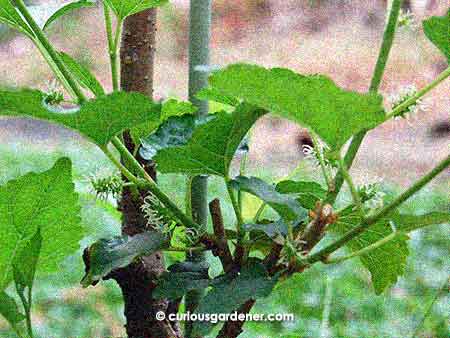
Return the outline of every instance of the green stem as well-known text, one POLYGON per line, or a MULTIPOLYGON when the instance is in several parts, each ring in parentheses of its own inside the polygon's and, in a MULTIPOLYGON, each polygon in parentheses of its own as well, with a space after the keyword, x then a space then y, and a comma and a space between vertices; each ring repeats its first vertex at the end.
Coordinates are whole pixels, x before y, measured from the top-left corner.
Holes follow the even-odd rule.
POLYGON ((412 196, 420 190, 434 178, 444 170, 450 165, 450 154, 447 158, 442 161, 426 175, 421 178, 408 189, 389 204, 379 211, 373 215, 366 218, 364 223, 372 224, 387 215, 412 196))
POLYGON ((362 204, 360 196, 347 169, 345 164, 341 157, 338 161, 341 173, 344 179, 347 183, 349 187, 353 200, 354 203, 359 211, 362 211, 362 204))
POLYGON ((333 258, 325 259, 323 262, 326 264, 333 264, 340 263, 347 260, 366 254, 382 246, 397 237, 399 233, 398 232, 394 232, 382 239, 362 249, 345 256, 333 258))
POLYGON ((416 93, 416 94, 399 105, 386 115, 386 120, 387 120, 398 115, 404 111, 409 107, 414 104, 422 97, 434 88, 443 81, 450 76, 450 67, 442 72, 429 84, 416 93))
POLYGON ((31 319, 31 305, 26 299, 24 293, 23 295, 23 291, 19 291, 17 292, 20 298, 24 308, 26 320, 26 325, 28 334, 30 338, 33 338, 33 333, 31 319))
POLYGON ((243 232, 242 226, 244 223, 240 208, 239 207, 238 202, 235 195, 229 179, 225 179, 225 181, 228 193, 231 200, 232 204, 236 217, 237 221, 237 225, 236 225, 238 236, 238 240, 243 238, 245 232, 243 232))
POLYGON ((384 32, 383 39, 375 68, 371 82, 369 90, 372 92, 377 92, 379 88, 385 69, 389 55, 393 42, 398 19, 402 4, 403 0, 393 0, 387 24, 384 32))
MULTIPOLYGON (((118 138, 114 137, 111 141, 123 158, 135 171, 144 178, 141 180, 137 179, 131 172, 126 174, 130 176, 131 181, 142 188, 147 189, 155 195, 179 220, 185 226, 201 230, 203 228, 195 222, 178 208, 175 203, 173 203, 171 198, 164 193, 147 173, 118 138)), ((118 166, 119 161, 112 157, 113 163, 123 172, 123 165, 118 166)), ((106 153, 109 158, 111 156, 106 153)))
POLYGON ((263 212, 267 206, 267 203, 264 201, 260 206, 255 214, 254 219, 253 217, 253 222, 257 223, 259 220, 263 212))
MULTIPOLYGON (((393 0, 389 16, 388 22, 385 29, 381 46, 374 71, 369 89, 372 92, 377 92, 379 88, 385 69, 394 38, 398 19, 402 3, 402 0, 393 0)), ((347 168, 350 168, 362 143, 367 131, 362 131, 353 137, 344 159, 347 168)), ((325 199, 326 202, 332 204, 334 203, 341 189, 344 182, 344 178, 341 172, 338 172, 335 178, 333 188, 332 190, 325 199)))
POLYGON ((122 28, 122 22, 118 20, 117 22, 115 35, 113 40, 112 25, 110 13, 108 6, 104 0, 103 4, 105 23, 108 45, 108 52, 110 60, 110 64, 112 81, 113 91, 119 91, 118 61, 118 46, 122 28))
POLYGON ((70 73, 65 66, 58 54, 54 49, 41 29, 30 14, 22 0, 15 0, 16 7, 27 23, 33 31, 37 39, 42 46, 46 51, 58 69, 73 93, 74 93, 80 104, 87 100, 84 95, 74 79, 70 73))
POLYGON ((127 179, 134 184, 138 183, 138 181, 136 177, 116 158, 109 150, 106 146, 101 148, 103 151, 107 156, 116 166, 127 179))
MULTIPOLYGON (((248 153, 246 152, 242 157, 241 161, 240 162, 239 175, 241 176, 245 176, 246 172, 246 166, 248 157, 248 153)), ((238 193, 238 201, 239 209, 242 210, 243 206, 243 194, 241 190, 239 190, 238 193)))
POLYGON ((427 174, 420 179, 408 189, 388 205, 373 215, 363 219, 360 225, 349 231, 340 238, 313 254, 309 255, 301 261, 301 264, 311 264, 326 259, 329 255, 343 246, 354 238, 364 232, 373 224, 387 215, 421 189, 450 165, 450 155, 449 155, 427 174))
POLYGON ((184 247, 171 247, 163 249, 163 251, 172 252, 188 252, 186 253, 195 252, 200 252, 208 250, 206 248, 202 246, 197 246, 199 247, 182 248, 184 247))

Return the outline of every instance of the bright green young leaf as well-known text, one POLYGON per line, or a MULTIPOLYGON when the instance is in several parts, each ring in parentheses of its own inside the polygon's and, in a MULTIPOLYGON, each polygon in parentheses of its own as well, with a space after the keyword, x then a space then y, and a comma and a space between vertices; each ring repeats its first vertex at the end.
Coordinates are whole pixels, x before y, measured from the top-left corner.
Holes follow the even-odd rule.
POLYGON ((196 128, 215 118, 211 115, 204 116, 184 115, 182 116, 175 116, 169 117, 166 121, 161 124, 157 130, 146 138, 141 139, 141 144, 140 153, 141 157, 147 160, 150 160, 162 149, 186 145, 191 138, 196 128))
POLYGON ((183 101, 179 101, 175 99, 169 99, 163 103, 161 111, 161 121, 164 121, 173 116, 181 116, 191 114, 193 114, 197 111, 197 107, 190 102, 183 101))
MULTIPOLYGON (((251 261, 248 265, 242 268, 240 274, 227 278, 221 277, 220 281, 213 284, 213 287, 201 301, 195 312, 208 314, 225 313, 231 313, 236 310, 247 301, 251 299, 256 299, 266 297, 270 294, 278 279, 269 276, 264 266, 259 261, 251 261)), ((198 321, 193 323, 193 335, 202 337, 208 334, 216 324, 206 321, 204 322, 198 321)))
POLYGON ((203 263, 181 262, 173 265, 168 268, 169 271, 162 274, 158 280, 158 284, 153 292, 153 296, 157 299, 167 298, 172 299, 176 299, 180 298, 190 291, 198 289, 204 289, 208 287, 212 281, 209 277, 208 272, 208 265, 203 263))
POLYGON ((12 264, 16 261, 15 255, 23 251, 39 227, 41 229, 42 243, 37 270, 38 273, 47 272, 53 272, 57 270, 62 259, 79 249, 79 242, 84 236, 84 231, 81 225, 80 208, 72 180, 71 163, 68 158, 60 158, 51 169, 42 173, 29 173, 0 187, 0 290, 4 289, 12 279, 12 264))
MULTIPOLYGON (((363 265, 370 271, 372 281, 376 294, 381 294, 386 288, 390 287, 396 283, 399 276, 403 275, 405 271, 406 262, 409 252, 407 243, 408 237, 406 234, 399 234, 395 239, 368 253, 359 257, 363 265)), ((387 220, 382 220, 372 226, 367 230, 347 244, 347 248, 351 251, 358 251, 378 241, 391 234, 392 230, 387 220)), ((329 227, 331 231, 342 235, 358 225, 360 219, 354 212, 339 218, 337 223, 329 227)))
POLYGON ((250 177, 239 176, 231 182, 233 188, 252 194, 264 201, 276 211, 280 214, 279 215, 287 221, 302 221, 307 218, 307 210, 296 200, 291 196, 277 192, 274 186, 269 184, 258 178, 254 177, 250 177))
POLYGON ((231 106, 238 106, 240 103, 240 101, 231 96, 222 95, 220 91, 219 92, 216 88, 210 87, 208 88, 204 88, 197 92, 195 96, 199 99, 204 100, 210 101, 214 101, 220 103, 231 106))
POLYGON ((0 0, 0 23, 4 23, 17 30, 18 30, 27 35, 31 38, 35 38, 35 35, 29 26, 25 22, 12 4, 11 0, 0 0))
POLYGON ((42 245, 42 238, 40 228, 38 227, 37 231, 30 240, 28 240, 26 244, 20 252, 14 257, 13 266, 13 274, 16 287, 18 291, 23 291, 27 286, 30 290, 33 285, 36 270, 42 245))
POLYGON ((11 326, 15 327, 19 323, 25 319, 25 315, 19 312, 18 306, 15 300, 3 291, 0 291, 0 313, 8 322, 11 326))
POLYGON ((152 133, 164 122, 170 117, 175 116, 181 116, 186 114, 192 114, 196 112, 197 108, 189 102, 179 101, 174 99, 170 99, 162 104, 161 113, 159 121, 151 121, 137 126, 130 129, 130 133, 134 143, 137 145, 141 144, 141 139, 148 137, 152 133))
POLYGON ((450 8, 446 15, 439 17, 435 16, 423 21, 423 27, 425 34, 430 41, 444 54, 447 59, 447 62, 450 63, 450 8))
POLYGON ((149 98, 144 95, 137 93, 132 93, 118 92, 89 101, 84 104, 78 109, 74 111, 70 110, 58 109, 54 106, 46 106, 44 103, 44 93, 34 90, 22 90, 20 91, 0 91, 0 115, 9 116, 19 116, 37 118, 61 124, 78 131, 89 138, 101 147, 107 145, 113 136, 126 129, 147 121, 159 120, 161 106, 152 102, 149 98))
POLYGON ((140 256, 149 255, 165 247, 168 243, 168 239, 164 234, 157 232, 148 232, 138 234, 132 237, 124 236, 120 236, 109 239, 101 239, 90 246, 89 251, 89 270, 81 282, 84 287, 90 286, 93 282, 101 280, 105 276, 113 270, 127 266, 140 256))
POLYGON ((157 154, 154 158, 158 166, 158 170, 164 173, 183 173, 195 175, 202 174, 209 174, 226 177, 228 175, 230 164, 237 149, 240 143, 251 127, 265 112, 248 104, 242 104, 231 114, 223 112, 216 113, 214 118, 210 121, 198 127, 193 133, 191 138, 186 145, 162 149, 157 154))
POLYGON ((75 10, 88 7, 93 7, 96 5, 96 1, 86 0, 80 0, 78 1, 72 2, 68 4, 61 7, 48 18, 43 27, 43 30, 45 30, 54 22, 59 19, 63 16, 75 10))
POLYGON ((79 84, 83 87, 88 89, 96 96, 101 96, 105 94, 104 89, 95 77, 90 71, 89 69, 82 65, 70 56, 63 52, 59 52, 60 57, 68 69, 72 74, 79 84))
POLYGON ((209 79, 210 85, 223 95, 234 97, 281 115, 313 130, 334 150, 339 150, 351 136, 364 129, 370 129, 384 121, 385 117, 381 96, 374 94, 360 94, 356 92, 342 90, 331 80, 325 76, 320 75, 304 76, 287 69, 276 68, 268 69, 255 65, 241 64, 234 64, 212 74, 209 79))
POLYGON ((169 0, 105 0, 109 6, 114 12, 120 20, 124 19, 128 16, 135 14, 147 9, 157 7, 166 4, 169 0))
POLYGON ((324 199, 327 192, 320 184, 316 182, 304 181, 294 181, 288 180, 279 182, 276 186, 277 191, 283 194, 291 194, 295 196, 302 206, 308 209, 314 209, 317 201, 324 199))

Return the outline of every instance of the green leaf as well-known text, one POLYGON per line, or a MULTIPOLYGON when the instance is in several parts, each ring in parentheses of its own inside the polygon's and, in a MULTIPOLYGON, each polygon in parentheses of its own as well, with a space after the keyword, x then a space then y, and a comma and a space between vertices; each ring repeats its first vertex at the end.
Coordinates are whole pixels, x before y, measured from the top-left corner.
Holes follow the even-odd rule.
POLYGON ((158 284, 153 293, 153 297, 157 299, 167 298, 172 299, 176 299, 180 298, 190 291, 200 289, 204 289, 208 287, 212 281, 209 277, 208 272, 208 265, 203 263, 181 262, 173 265, 168 268, 169 272, 164 272, 158 280, 158 284))
POLYGON ((68 69, 72 74, 80 85, 85 88, 89 89, 95 96, 101 96, 105 94, 104 89, 95 77, 90 71, 89 69, 79 63, 69 55, 63 52, 59 52, 60 57, 68 69))
POLYGON ((240 101, 231 96, 223 95, 220 91, 215 88, 210 87, 208 88, 204 88, 197 92, 195 96, 199 99, 203 100, 212 101, 220 103, 231 106, 238 106, 240 103, 240 101))
POLYGON ((42 173, 29 173, 0 187, 0 290, 4 289, 12 279, 12 265, 15 261, 15 256, 22 252, 39 227, 41 229, 42 243, 37 270, 38 273, 58 271, 60 261, 68 255, 73 253, 79 249, 79 242, 84 236, 84 230, 81 226, 80 208, 72 180, 71 163, 68 158, 60 158, 51 169, 42 173))
POLYGON ((61 7, 48 18, 43 27, 43 30, 46 30, 52 23, 60 18, 65 15, 77 9, 89 7, 93 7, 96 5, 96 1, 84 0, 80 0, 78 1, 72 2, 68 4, 61 7))
POLYGON ((77 110, 60 110, 55 106, 46 106, 44 102, 44 93, 34 90, 25 89, 20 91, 0 91, 0 115, 29 117, 41 119, 61 124, 78 131, 89 138, 99 146, 106 146, 112 137, 124 130, 147 121, 159 120, 160 110, 161 106, 152 102, 149 98, 144 95, 137 93, 132 93, 118 92, 89 101, 85 103, 77 110))
MULTIPOLYGON (((372 281, 376 294, 381 294, 386 288, 390 287, 396 283, 399 276, 403 275, 405 271, 406 262, 409 252, 407 244, 408 235, 404 234, 399 234, 396 238, 390 241, 378 248, 364 255, 359 256, 360 261, 370 272, 372 281)), ((347 244, 347 248, 353 252, 358 251, 384 238, 393 232, 389 224, 389 220, 385 219, 374 224, 367 230, 347 244)), ((329 230, 342 235, 359 224, 360 218, 355 212, 339 218, 337 223, 330 226, 329 230)))
POLYGON ((14 257, 13 268, 13 273, 14 279, 17 289, 23 291, 27 286, 30 290, 32 288, 34 280, 39 257, 42 245, 42 238, 39 226, 35 234, 27 243, 24 247, 19 254, 14 257))
POLYGON ((450 63, 450 8, 446 15, 439 17, 435 16, 423 21, 423 26, 424 32, 428 39, 444 54, 447 59, 447 62, 450 63))
POLYGON ((94 282, 98 281, 115 269, 121 268, 129 265, 137 258, 141 256, 149 255, 163 248, 168 244, 168 240, 166 236, 159 232, 148 232, 138 234, 132 237, 126 236, 118 236, 111 239, 100 239, 89 247, 89 270, 81 282, 84 288, 90 285, 94 282))
POLYGON ((131 127, 130 133, 134 143, 137 145, 141 144, 141 139, 149 136, 153 132, 165 121, 172 116, 181 116, 187 114, 192 114, 196 112, 197 108, 189 102, 179 101, 174 99, 170 99, 162 104, 161 115, 159 121, 151 121, 132 128, 131 127))
POLYGON ((274 186, 269 184, 258 178, 254 177, 248 177, 240 176, 232 180, 231 184, 233 188, 249 193, 258 197, 264 201, 276 211, 277 211, 280 216, 287 221, 295 221, 300 222, 307 218, 308 214, 306 209, 302 207, 299 202, 289 195, 283 194, 276 191, 274 186))
POLYGON ((169 0, 105 0, 109 6, 114 12, 120 20, 124 19, 128 16, 135 14, 147 9, 157 7, 166 4, 169 0))
POLYGON ((258 232, 263 232, 269 237, 273 239, 280 235, 285 236, 287 235, 288 231, 288 227, 286 223, 281 219, 279 220, 274 222, 264 223, 252 223, 244 224, 243 227, 246 231, 251 232, 253 231, 258 232))
MULTIPOLYGON (((251 299, 256 299, 266 297, 270 294, 278 279, 269 276, 264 266, 259 261, 251 261, 248 265, 243 267, 240 273, 229 278, 222 278, 219 282, 213 284, 213 287, 201 301, 195 312, 207 314, 230 313, 236 310, 247 301, 251 299)), ((206 336, 216 324, 209 322, 196 321, 193 325, 193 336, 206 336)))
POLYGON ((169 99, 163 103, 161 111, 161 121, 164 121, 173 116, 182 116, 188 114, 193 114, 197 111, 197 107, 195 106, 190 102, 183 101, 179 101, 175 99, 169 99))
POLYGON ((198 127, 193 133, 191 138, 186 145, 162 149, 157 154, 153 159, 156 161, 158 170, 164 173, 183 173, 195 175, 204 174, 209 174, 226 177, 228 174, 231 161, 241 141, 258 118, 266 112, 247 104, 240 104, 232 114, 221 112, 215 114, 212 120, 198 127))
POLYGON ((325 197, 327 192, 320 184, 316 182, 302 181, 295 181, 287 180, 279 182, 276 186, 277 191, 283 194, 293 194, 297 199, 301 205, 308 209, 315 209, 315 203, 319 200, 323 200, 325 197))
POLYGON ((29 26, 25 22, 12 4, 10 0, 0 0, 0 22, 4 23, 17 30, 23 33, 34 39, 35 35, 29 26))
POLYGON ((161 124, 157 130, 146 138, 141 139, 141 144, 140 153, 141 157, 147 160, 151 160, 160 150, 168 148, 186 145, 191 138, 196 128, 214 119, 214 116, 209 115, 203 116, 184 115, 182 116, 175 116, 169 117, 166 121, 161 124))
POLYGON ((334 150, 339 150, 351 136, 365 129, 370 129, 384 121, 385 117, 381 96, 373 93, 363 94, 342 90, 331 80, 325 76, 319 75, 304 76, 287 69, 278 68, 268 69, 255 65, 235 64, 212 74, 209 79, 210 85, 223 95, 230 96, 271 111, 308 127, 314 131, 334 150))
POLYGON ((25 319, 25 315, 19 312, 18 306, 15 300, 3 291, 0 291, 0 314, 9 322, 11 326, 15 327, 17 324, 25 319))

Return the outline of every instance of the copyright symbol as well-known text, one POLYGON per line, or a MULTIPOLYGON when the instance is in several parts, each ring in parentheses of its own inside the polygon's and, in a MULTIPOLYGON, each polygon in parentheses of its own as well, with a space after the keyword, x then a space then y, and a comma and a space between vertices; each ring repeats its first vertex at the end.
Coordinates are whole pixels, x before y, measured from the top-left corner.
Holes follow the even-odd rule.
POLYGON ((156 314, 156 318, 158 321, 162 321, 165 320, 165 313, 162 311, 158 311, 156 314))

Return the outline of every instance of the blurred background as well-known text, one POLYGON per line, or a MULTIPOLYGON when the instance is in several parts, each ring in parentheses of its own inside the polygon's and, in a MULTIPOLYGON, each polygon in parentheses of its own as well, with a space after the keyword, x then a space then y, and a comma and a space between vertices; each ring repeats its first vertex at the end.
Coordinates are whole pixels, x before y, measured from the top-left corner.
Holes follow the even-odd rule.
MULTIPOLYGON (((369 275, 356 259, 338 267, 318 266, 280 285, 274 293, 255 307, 255 313, 291 312, 297 316, 295 322, 277 323, 246 323, 244 337, 410 337, 419 326, 418 337, 449 337, 450 298, 446 284, 449 274, 448 226, 435 226, 411 234, 411 250, 406 273, 392 289, 379 296, 374 295, 369 275)), ((221 67, 234 62, 250 62, 272 67, 288 67, 305 74, 324 73, 345 89, 367 92, 383 32, 387 0, 213 0, 212 65, 221 67)), ((95 200, 88 182, 89 173, 103 174, 114 171, 99 150, 67 129, 25 119, 0 119, 0 184, 30 171, 45 171, 62 155, 70 156, 74 162, 75 177, 83 208, 83 222, 89 235, 82 244, 87 245, 98 238, 119 234, 121 216, 114 210, 114 201, 95 200)), ((353 169, 358 184, 381 181, 386 192, 397 193, 431 168, 449 152, 449 131, 450 83, 448 79, 423 99, 424 108, 408 119, 391 121, 369 133, 360 151, 353 169)), ((84 272, 79 254, 68 258, 58 274, 42 278, 36 283, 34 321, 39 337, 124 337, 122 300, 118 287, 112 282, 106 282, 94 288, 81 289, 78 283, 84 272)), ((386 99, 410 84, 420 89, 447 67, 445 59, 425 37, 420 22, 431 15, 445 15, 449 1, 433 0, 404 0, 404 14, 408 13, 408 24, 398 29, 380 92, 386 99)), ((250 173, 273 179, 283 177, 300 163, 299 178, 318 178, 317 169, 303 157, 302 148, 306 132, 288 121, 268 116, 259 121, 253 133, 249 157, 250 173)), ((159 9, 155 72, 155 98, 175 97, 184 100, 187 95, 188 0, 172 0, 171 4, 159 9)), ((107 88, 111 89, 109 67, 101 6, 76 11, 50 27, 49 36, 53 43, 88 67, 107 88)), ((0 87, 33 87, 46 89, 53 76, 31 41, 0 24, 0 87)), ((402 208, 420 214, 433 210, 449 210, 449 174, 448 170, 402 208)), ((163 175, 159 181, 177 201, 183 202, 184 178, 174 175, 163 175)), ((55 1, 28 1, 34 17, 42 20, 65 2, 55 1)), ((221 182, 211 179, 211 198, 224 194, 221 182)), ((0 318, 0 337, 14 337, 5 324, 0 318)), ((258 201, 248 198, 246 202, 255 211, 258 207, 258 201)), ((212 270, 217 269, 217 262, 211 257, 212 270)), ((181 258, 170 255, 168 262, 181 258)), ((349 198, 345 191, 340 202, 349 198)), ((231 211, 226 209, 226 216, 232 218, 231 211)))

